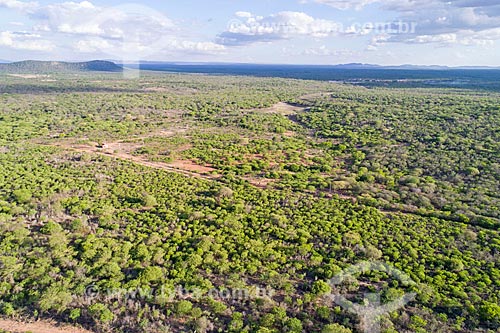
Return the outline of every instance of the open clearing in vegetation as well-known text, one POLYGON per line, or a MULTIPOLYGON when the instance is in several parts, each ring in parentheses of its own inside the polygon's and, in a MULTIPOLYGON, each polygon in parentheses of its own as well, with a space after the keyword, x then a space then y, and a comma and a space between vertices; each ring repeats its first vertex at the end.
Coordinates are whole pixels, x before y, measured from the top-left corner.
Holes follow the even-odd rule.
POLYGON ((83 329, 65 325, 59 325, 54 322, 43 321, 39 321, 32 323, 22 322, 11 320, 0 319, 0 329, 5 330, 12 333, 23 333, 27 332, 38 333, 91 333, 93 332, 83 329))
MULTIPOLYGON (((100 144, 96 142, 80 143, 87 140, 75 140, 59 142, 50 145, 77 152, 106 156, 132 162, 140 165, 153 168, 182 174, 188 176, 207 179, 216 179, 221 176, 216 173, 216 169, 210 166, 198 164, 191 160, 180 159, 176 159, 169 163, 148 160, 146 156, 137 155, 133 154, 135 150, 145 146, 144 141, 151 138, 158 137, 168 138, 180 134, 188 133, 189 128, 174 128, 155 131, 145 135, 135 136, 126 140, 121 140, 100 144)), ((253 110, 262 113, 274 113, 289 116, 305 110, 305 107, 279 102, 269 108, 259 109, 253 110)), ((273 180, 251 177, 244 177, 249 183, 257 187, 266 188, 273 180)), ((289 130, 282 134, 289 137, 295 134, 289 130)), ((186 145, 178 149, 179 152, 186 149, 186 145)))
POLYGON ((44 333, 87 332, 54 324, 54 320, 100 333, 189 332, 362 332, 363 325, 347 311, 331 308, 329 279, 362 261, 381 261, 406 273, 417 285, 405 285, 384 273, 364 274, 335 288, 357 303, 366 292, 380 294, 383 301, 414 291, 417 300, 381 321, 382 332, 496 332, 500 327, 498 300, 499 253, 498 170, 500 95, 450 89, 368 89, 325 82, 242 77, 147 74, 139 79, 124 80, 120 75, 56 75, 52 84, 6 76, 0 87, 0 286, 0 312, 5 320, 0 323, 0 331, 44 333), (221 291, 256 291, 256 287, 270 287, 274 293, 262 299, 231 297, 221 291), (201 289, 203 296, 220 289, 213 297, 190 297, 191 288, 201 289), (178 294, 168 299, 156 293, 166 287, 178 294), (100 291, 90 300, 86 292, 90 284, 100 291))

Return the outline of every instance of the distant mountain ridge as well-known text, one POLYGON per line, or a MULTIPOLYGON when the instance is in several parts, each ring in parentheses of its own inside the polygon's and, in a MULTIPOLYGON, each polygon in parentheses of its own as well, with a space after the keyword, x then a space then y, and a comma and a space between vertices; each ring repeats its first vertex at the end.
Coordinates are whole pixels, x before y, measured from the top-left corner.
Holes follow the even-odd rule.
POLYGON ((301 67, 341 69, 376 69, 385 70, 389 69, 406 70, 482 70, 480 69, 489 70, 500 70, 500 67, 490 66, 454 66, 432 65, 414 65, 410 64, 396 65, 383 65, 359 63, 333 64, 328 65, 326 64, 320 64, 316 65, 312 64, 273 64, 257 63, 207 62, 183 62, 175 61, 171 62, 165 61, 140 61, 139 63, 131 64, 123 63, 123 65, 128 66, 132 68, 136 68, 140 65, 162 65, 185 66, 234 66, 249 67, 260 66, 267 67, 265 66, 301 67))
POLYGON ((98 71, 99 72, 119 72, 123 71, 123 68, 110 61, 104 61, 98 60, 86 62, 74 62, 76 63, 68 62, 46 61, 37 61, 27 60, 29 61, 24 61, 0 64, 0 72, 13 74, 22 73, 37 74, 42 73, 46 74, 51 73, 86 72, 98 71))
POLYGON ((11 62, 7 60, 0 59, 0 73, 45 73, 76 72, 96 71, 107 72, 119 72, 123 71, 123 67, 136 68, 151 65, 196 66, 223 66, 233 66, 248 67, 261 66, 265 67, 269 66, 302 67, 340 69, 353 70, 357 69, 364 70, 370 69, 371 70, 387 70, 389 69, 402 70, 500 70, 500 67, 488 66, 459 66, 455 67, 436 65, 416 65, 408 64, 391 66, 385 65, 358 63, 335 64, 329 65, 304 65, 298 64, 292 65, 240 63, 210 62, 146 61, 142 61, 138 63, 132 64, 123 63, 119 61, 109 60, 98 60, 83 62, 42 61, 26 60, 28 61, 11 62))

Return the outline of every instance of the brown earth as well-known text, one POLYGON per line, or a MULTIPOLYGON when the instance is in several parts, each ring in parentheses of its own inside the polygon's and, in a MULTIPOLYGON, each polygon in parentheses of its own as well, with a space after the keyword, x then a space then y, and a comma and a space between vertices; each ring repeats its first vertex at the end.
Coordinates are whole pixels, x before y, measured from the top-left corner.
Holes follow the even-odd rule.
MULTIPOLYGON (((187 132, 189 128, 175 128, 175 129, 155 131, 145 135, 132 137, 127 140, 123 140, 112 142, 106 142, 103 146, 99 147, 97 143, 91 142, 81 144, 69 141, 62 141, 50 145, 70 150, 85 153, 101 155, 128 161, 148 167, 179 173, 188 176, 207 179, 216 179, 220 176, 212 173, 217 170, 209 166, 201 165, 189 160, 176 160, 172 162, 165 162, 149 161, 146 157, 134 155, 133 152, 144 145, 139 141, 154 137, 168 137, 187 132)), ((306 110, 304 107, 281 102, 269 108, 261 109, 257 110, 261 112, 278 113, 284 115, 293 115, 300 111, 306 110)), ((253 185, 259 187, 265 187, 272 182, 271 180, 252 178, 248 178, 249 182, 253 185)), ((296 134, 290 131, 284 135, 290 136, 296 134)), ((184 150, 190 146, 184 146, 184 150)))
POLYGON ((70 326, 66 325, 59 325, 55 322, 43 321, 39 321, 31 323, 15 321, 15 320, 0 319, 0 329, 5 330, 12 333, 23 333, 27 332, 38 333, 93 333, 93 332, 80 328, 70 326))
POLYGON ((269 108, 260 109, 256 109, 255 111, 271 113, 277 113, 286 116, 295 114, 300 111, 304 111, 305 108, 302 106, 293 105, 288 103, 280 102, 276 104, 269 108))

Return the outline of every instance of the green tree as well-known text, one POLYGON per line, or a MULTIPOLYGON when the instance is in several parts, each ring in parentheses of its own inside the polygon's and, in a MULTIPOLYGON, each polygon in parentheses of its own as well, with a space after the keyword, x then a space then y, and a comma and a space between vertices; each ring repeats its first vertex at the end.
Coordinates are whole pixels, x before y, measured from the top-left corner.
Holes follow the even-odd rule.
POLYGON ((331 293, 331 287, 327 282, 320 280, 316 281, 315 281, 312 286, 312 292, 316 295, 321 296, 319 295, 324 295, 330 293, 331 293))
POLYGON ((303 328, 302 322, 299 319, 295 318, 289 318, 286 322, 285 327, 285 331, 287 332, 298 333, 302 332, 303 328))
POLYGON ((485 302, 480 306, 479 311, 480 317, 484 320, 493 323, 500 323, 500 305, 495 303, 487 302, 485 302))
POLYGON ((352 333, 351 329, 336 323, 332 323, 334 324, 329 324, 324 326, 321 331, 321 333, 352 333))
POLYGON ((71 293, 60 286, 55 285, 50 287, 42 293, 38 302, 39 306, 42 311, 54 310, 59 313, 64 311, 68 306, 71 302, 73 298, 71 293))
POLYGON ((105 304, 99 303, 95 303, 89 307, 89 313, 97 320, 103 323, 108 323, 114 320, 114 316, 113 314, 105 304))
POLYGON ((30 202, 32 195, 31 191, 30 191, 26 189, 19 189, 13 191, 13 196, 16 201, 21 204, 24 204, 30 202))

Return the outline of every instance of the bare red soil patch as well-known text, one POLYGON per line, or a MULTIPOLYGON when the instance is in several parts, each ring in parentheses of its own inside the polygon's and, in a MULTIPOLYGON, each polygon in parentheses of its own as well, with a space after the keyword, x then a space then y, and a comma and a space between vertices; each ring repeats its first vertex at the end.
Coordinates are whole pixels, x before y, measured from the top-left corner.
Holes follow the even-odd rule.
POLYGON ((40 333, 93 333, 93 332, 80 328, 70 326, 66 325, 59 325, 55 322, 39 321, 31 323, 23 322, 12 320, 0 319, 0 329, 5 330, 9 332, 16 333, 23 333, 27 332, 40 333))

